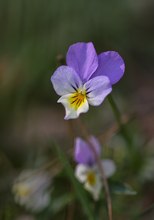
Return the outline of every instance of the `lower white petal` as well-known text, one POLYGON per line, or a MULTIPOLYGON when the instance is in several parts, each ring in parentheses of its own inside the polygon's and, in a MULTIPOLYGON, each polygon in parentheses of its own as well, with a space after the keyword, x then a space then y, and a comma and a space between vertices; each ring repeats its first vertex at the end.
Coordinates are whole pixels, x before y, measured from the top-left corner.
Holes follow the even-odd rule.
POLYGON ((86 99, 84 101, 81 105, 77 108, 72 105, 71 106, 70 99, 72 96, 72 94, 67 94, 69 95, 65 95, 61 97, 58 101, 58 103, 62 103, 65 108, 65 110, 66 114, 64 119, 68 120, 69 119, 73 119, 78 118, 81 113, 84 113, 88 111, 89 109, 89 105, 86 99))
POLYGON ((86 190, 90 192, 92 195, 94 199, 94 200, 98 200, 99 198, 100 193, 102 188, 102 181, 99 175, 96 174, 96 183, 93 185, 92 185, 88 182, 86 182, 84 186, 86 190))
POLYGON ((86 181, 87 177, 87 173, 89 169, 86 165, 82 164, 78 164, 76 167, 75 172, 75 174, 76 178, 80 181, 78 182, 84 183, 86 181))

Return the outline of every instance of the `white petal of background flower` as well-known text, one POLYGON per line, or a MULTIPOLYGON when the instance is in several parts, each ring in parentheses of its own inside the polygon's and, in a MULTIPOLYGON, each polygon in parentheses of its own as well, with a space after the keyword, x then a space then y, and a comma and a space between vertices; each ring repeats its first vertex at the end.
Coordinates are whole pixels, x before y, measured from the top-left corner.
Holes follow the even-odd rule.
POLYGON ((15 181, 12 190, 13 192, 15 197, 15 201, 21 205, 25 206, 28 209, 33 211, 38 212, 45 208, 49 203, 50 197, 50 195, 48 191, 49 186, 51 182, 51 178, 48 173, 44 172, 35 172, 31 170, 26 170, 22 172, 15 181))
POLYGON ((95 168, 97 167, 95 166, 92 167, 81 164, 76 165, 75 174, 76 178, 80 181, 78 182, 84 183, 84 188, 91 193, 94 199, 94 200, 98 200, 102 186, 102 181, 98 171, 99 170, 95 168), (94 182, 92 183, 90 182, 88 177, 89 173, 93 173, 91 174, 94 175, 94 182))
POLYGON ((105 175, 107 178, 111 176, 115 173, 116 169, 116 166, 113 160, 109 159, 104 159, 103 161, 102 159, 102 164, 104 169, 105 175))
POLYGON ((89 169, 89 167, 83 164, 78 164, 75 169, 75 174, 76 178, 80 181, 78 182, 84 183, 86 181, 87 177, 87 173, 89 169))
POLYGON ((95 201, 96 199, 96 202, 99 198, 99 197, 102 187, 103 184, 102 183, 101 177, 97 174, 99 173, 95 173, 96 177, 95 175, 96 181, 97 182, 93 185, 89 184, 90 183, 86 181, 84 186, 86 190, 90 192, 92 195, 95 201))

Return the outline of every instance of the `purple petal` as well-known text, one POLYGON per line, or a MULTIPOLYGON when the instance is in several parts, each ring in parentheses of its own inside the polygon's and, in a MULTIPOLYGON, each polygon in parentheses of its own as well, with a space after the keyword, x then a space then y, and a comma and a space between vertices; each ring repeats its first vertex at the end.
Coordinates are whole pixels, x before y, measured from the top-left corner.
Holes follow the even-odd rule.
MULTIPOLYGON (((75 143, 75 161, 78 163, 89 165, 93 165, 95 162, 95 158, 94 154, 89 145, 87 142, 80 138, 76 138, 75 143)), ((89 139, 89 140, 93 146, 94 146, 96 151, 99 156, 101 148, 101 147, 99 143, 95 137, 91 136, 89 139)))
POLYGON ((102 75, 108 76, 108 77, 110 80, 111 84, 115 84, 116 83, 121 79, 123 75, 125 70, 125 66, 124 62, 122 58, 117 52, 113 51, 110 51, 102 53, 98 56, 98 67, 96 71, 92 77, 102 75))
POLYGON ((94 47, 92 43, 90 42, 88 43, 77 43, 70 46, 67 53, 66 60, 67 65, 73 68, 77 73, 80 77, 83 82, 87 81, 95 71, 97 69, 98 65, 98 58, 94 47))
POLYGON ((64 95, 75 92, 75 89, 80 87, 82 84, 81 80, 75 71, 71 68, 67 66, 59 66, 61 67, 57 68, 53 75, 51 77, 51 81, 55 90, 57 94, 61 96, 64 95))
POLYGON ((112 89, 109 78, 105 76, 98 76, 91 79, 84 85, 86 89, 87 93, 87 99, 89 104, 94 106, 98 106, 99 105, 103 102, 105 98, 112 90, 112 89))

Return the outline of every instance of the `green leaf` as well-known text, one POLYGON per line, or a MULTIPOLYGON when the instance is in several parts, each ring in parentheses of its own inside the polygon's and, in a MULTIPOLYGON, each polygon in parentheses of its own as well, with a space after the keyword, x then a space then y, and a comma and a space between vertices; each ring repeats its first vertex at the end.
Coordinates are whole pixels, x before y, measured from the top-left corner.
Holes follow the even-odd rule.
POLYGON ((61 162, 64 166, 65 171, 68 177, 72 183, 73 186, 77 197, 79 200, 85 213, 89 220, 94 220, 94 215, 92 210, 93 210, 89 200, 88 199, 87 195, 84 189, 81 184, 77 181, 74 175, 74 170, 73 170, 71 165, 68 160, 68 159, 62 150, 57 146, 56 147, 56 148, 59 158, 61 162))
POLYGON ((74 196, 71 194, 66 194, 62 195, 62 196, 55 199, 54 200, 52 204, 52 213, 55 214, 59 212, 67 205, 73 200, 74 196))
POLYGON ((133 190, 131 186, 126 183, 118 182, 111 182, 110 185, 111 192, 116 193, 114 194, 125 195, 136 195, 137 193, 137 192, 133 190))

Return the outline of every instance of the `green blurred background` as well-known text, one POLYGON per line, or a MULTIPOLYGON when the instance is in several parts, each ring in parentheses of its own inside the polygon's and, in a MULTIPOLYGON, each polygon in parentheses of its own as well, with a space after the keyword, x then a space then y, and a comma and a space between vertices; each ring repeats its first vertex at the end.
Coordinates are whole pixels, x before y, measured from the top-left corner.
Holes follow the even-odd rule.
MULTIPOLYGON (((114 50, 119 52, 124 59, 126 64, 126 70, 125 75, 121 81, 115 87, 113 92, 117 102, 123 113, 135 113, 135 125, 141 134, 138 139, 146 140, 150 145, 150 154, 154 154, 153 149, 154 117, 154 39, 154 0, 148 0, 82 0, 75 1, 71 0, 30 0, 0 0, 0 101, 1 105, 0 110, 0 170, 1 174, 0 181, 0 213, 3 219, 17 219, 16 214, 12 215, 15 217, 9 217, 8 209, 14 209, 10 195, 10 183, 17 171, 22 168, 39 165, 46 161, 51 140, 54 138, 63 140, 68 138, 67 130, 68 128, 67 123, 63 121, 64 111, 63 107, 56 104, 57 97, 50 83, 50 78, 54 70, 59 64, 59 57, 65 56, 69 45, 79 41, 84 42, 92 41, 94 44, 98 53, 109 50, 114 50), (32 162, 36 159, 36 165, 32 162)), ((98 131, 98 127, 106 126, 113 120, 112 115, 98 108, 96 117, 94 109, 90 110, 90 117, 83 116, 88 121, 92 131, 98 131), (99 121, 100 116, 104 119, 104 123, 99 121)), ((150 198, 146 204, 151 204, 154 200, 154 193, 151 186, 150 194, 150 198)), ((108 108, 108 103, 105 103, 105 108, 108 108)), ((146 217, 145 219, 154 219, 146 217)))

